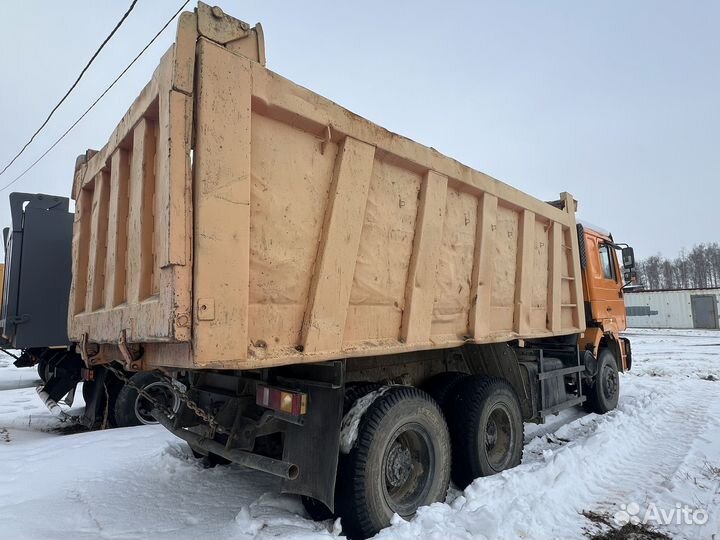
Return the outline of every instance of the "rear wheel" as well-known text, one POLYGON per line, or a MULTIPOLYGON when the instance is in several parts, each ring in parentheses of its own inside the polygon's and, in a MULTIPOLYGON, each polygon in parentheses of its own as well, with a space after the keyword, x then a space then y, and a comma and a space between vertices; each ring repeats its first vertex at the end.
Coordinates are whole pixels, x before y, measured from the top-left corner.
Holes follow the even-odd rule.
POLYGON ((360 422, 357 441, 350 453, 341 457, 336 501, 344 529, 350 538, 368 538, 387 526, 395 513, 404 518, 412 517, 419 507, 443 500, 446 496, 449 483, 451 456, 449 434, 444 418, 437 404, 428 394, 414 387, 395 387, 380 395, 370 406, 360 422))
POLYGON ((619 376, 617 362, 613 354, 609 349, 605 348, 600 351, 597 364, 597 371, 594 385, 589 389, 586 407, 589 411, 601 414, 605 413, 616 408, 619 397, 619 376))
MULTIPOLYGON (((343 411, 343 415, 347 414, 353 406, 357 400, 380 388, 381 384, 368 382, 351 383, 346 386, 344 397, 343 411)), ((335 518, 335 514, 323 503, 309 496, 302 496, 301 499, 305 509, 313 521, 324 521, 335 518)))
POLYGON ((492 475, 516 466, 521 462, 523 446, 523 423, 519 401, 513 389, 508 382, 500 378, 474 375, 466 378, 458 385, 456 398, 453 403, 450 422, 453 445, 453 479, 458 486, 463 489, 478 477, 492 475))
MULTIPOLYGON (((126 427, 147 424, 156 424, 157 422, 151 414, 154 404, 147 398, 139 394, 135 388, 126 384, 119 391, 113 407, 115 423, 117 427, 126 427)), ((177 412, 180 403, 170 383, 162 379, 153 372, 141 372, 133 375, 130 379, 132 383, 141 388, 156 400, 165 405, 170 411, 177 412)))
POLYGON ((469 375, 461 372, 454 372, 450 371, 437 374, 432 377, 424 383, 423 388, 438 404, 443 412, 447 414, 451 403, 454 391, 461 380, 469 375))

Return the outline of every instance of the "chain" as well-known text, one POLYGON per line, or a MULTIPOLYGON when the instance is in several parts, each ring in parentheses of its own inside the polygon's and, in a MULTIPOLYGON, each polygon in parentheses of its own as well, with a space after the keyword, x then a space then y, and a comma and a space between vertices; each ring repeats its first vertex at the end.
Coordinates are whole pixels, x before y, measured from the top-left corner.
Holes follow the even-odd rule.
POLYGON ((156 407, 168 416, 172 416, 172 412, 168 410, 167 406, 156 399, 142 388, 129 379, 121 370, 115 368, 107 363, 104 367, 114 374, 114 375, 126 385, 136 390, 139 395, 151 402, 154 407, 156 407))
MULTIPOLYGON (((215 417, 201 408, 199 404, 194 401, 188 396, 186 392, 173 383, 173 380, 162 372, 156 370, 155 372, 168 386, 179 401, 183 403, 208 425, 213 433, 217 433, 230 435, 231 431, 220 425, 215 417)), ((147 400, 156 408, 168 417, 172 417, 174 413, 170 410, 166 404, 161 402, 151 395, 142 387, 138 385, 125 375, 123 371, 108 364, 103 367, 114 374, 122 383, 132 388, 141 396, 147 400)), ((64 411, 60 410, 60 417, 61 421, 70 421, 76 424, 81 424, 80 416, 71 415, 64 411)), ((105 391, 106 400, 103 423, 103 429, 107 426, 108 418, 109 394, 106 386, 105 391)))
MULTIPOLYGON (((207 412, 188 396, 186 392, 174 384, 171 378, 159 371, 154 372, 165 381, 179 400, 183 403, 208 425, 212 431, 222 434, 229 434, 230 432, 220 425, 213 415, 207 412)), ((140 395, 149 401, 162 412, 170 417, 174 414, 166 406, 152 396, 141 387, 137 385, 120 370, 108 364, 104 366, 125 384, 136 390, 140 395)))

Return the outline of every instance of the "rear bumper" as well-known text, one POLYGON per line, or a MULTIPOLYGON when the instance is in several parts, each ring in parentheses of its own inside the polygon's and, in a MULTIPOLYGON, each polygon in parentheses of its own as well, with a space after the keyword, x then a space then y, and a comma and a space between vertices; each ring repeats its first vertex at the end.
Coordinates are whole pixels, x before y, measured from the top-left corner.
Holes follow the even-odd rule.
POLYGON ((193 446, 222 457, 228 460, 250 468, 268 473, 289 480, 297 478, 299 471, 298 465, 245 451, 236 449, 228 449, 223 445, 213 440, 183 428, 175 427, 173 420, 156 408, 150 414, 164 427, 176 436, 184 440, 193 446))

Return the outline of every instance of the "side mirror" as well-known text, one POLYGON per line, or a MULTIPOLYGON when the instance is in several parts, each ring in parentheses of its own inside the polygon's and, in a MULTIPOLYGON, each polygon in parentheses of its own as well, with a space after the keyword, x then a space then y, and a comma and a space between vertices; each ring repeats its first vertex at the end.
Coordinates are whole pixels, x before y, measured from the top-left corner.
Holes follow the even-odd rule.
POLYGON ((631 268, 625 270, 623 275, 624 279, 625 284, 633 284, 637 283, 637 274, 635 270, 631 268))
POLYGON ((634 251, 632 247, 626 247, 621 249, 622 260, 622 264, 625 269, 631 269, 635 267, 634 251))

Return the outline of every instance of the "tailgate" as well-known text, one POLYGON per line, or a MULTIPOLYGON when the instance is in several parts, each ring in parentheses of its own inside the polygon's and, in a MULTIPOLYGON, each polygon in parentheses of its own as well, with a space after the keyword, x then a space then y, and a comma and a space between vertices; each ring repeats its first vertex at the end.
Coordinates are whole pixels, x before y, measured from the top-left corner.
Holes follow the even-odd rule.
POLYGON ((152 78, 117 125, 108 142, 99 152, 89 151, 77 161, 73 188, 76 210, 73 232, 73 277, 70 295, 69 336, 74 341, 114 345, 125 339, 129 343, 189 343, 192 338, 193 304, 193 193, 192 156, 196 50, 198 39, 203 36, 229 49, 265 63, 262 29, 225 16, 220 9, 199 2, 196 12, 180 14, 175 42, 163 57, 152 78))
POLYGON ((79 342, 85 333, 90 341, 98 343, 116 343, 122 330, 130 342, 181 342, 190 340, 191 268, 190 238, 191 216, 190 191, 190 150, 192 111, 192 96, 177 88, 182 71, 178 65, 177 45, 173 45, 163 58, 152 79, 129 109, 102 150, 78 161, 73 189, 76 211, 73 232, 73 277, 70 297, 69 332, 71 339, 79 342))

